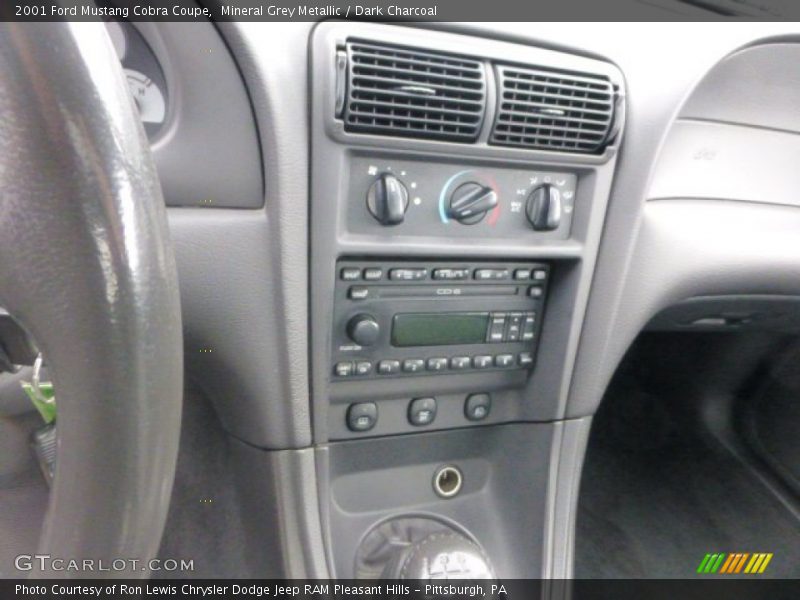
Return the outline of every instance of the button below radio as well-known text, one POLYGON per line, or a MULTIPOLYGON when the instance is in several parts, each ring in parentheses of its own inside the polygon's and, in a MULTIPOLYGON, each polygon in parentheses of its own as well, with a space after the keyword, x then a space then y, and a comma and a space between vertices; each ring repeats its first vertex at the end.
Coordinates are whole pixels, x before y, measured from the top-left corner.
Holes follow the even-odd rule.
POLYGON ((466 356, 460 356, 456 357, 452 357, 450 361, 450 365, 452 370, 465 370, 470 368, 471 362, 470 357, 466 356))
POLYGON ((515 359, 514 355, 510 354, 500 354, 495 357, 495 364, 497 367, 504 368, 510 367, 514 365, 515 359))
POLYGON ((341 269, 340 274, 341 280, 346 281, 356 281, 360 279, 361 275, 361 270, 356 267, 346 267, 341 269))
POLYGON ((382 375, 387 375, 399 373, 401 365, 399 360, 381 360, 378 364, 378 373, 382 375))
POLYGON ((334 370, 336 376, 341 377, 349 377, 353 375, 354 369, 354 364, 351 362, 340 362, 335 365, 334 370))
POLYGON ((389 270, 389 279, 392 280, 415 281, 427 279, 427 269, 423 268, 397 268, 389 270))
POLYGON ((370 374, 373 366, 371 362, 367 361, 360 361, 355 363, 355 374, 358 376, 365 376, 370 374))
POLYGON ((366 268, 363 273, 364 280, 369 281, 377 281, 381 279, 383 275, 383 269, 379 268, 366 268))
POLYGON ((448 365, 448 359, 443 357, 428 358, 426 365, 428 371, 443 371, 447 369, 448 365))
POLYGON ((433 422, 436 416, 437 405, 435 397, 425 397, 423 398, 416 398, 410 402, 408 412, 408 419, 411 424, 417 426, 422 426, 427 425, 433 422))
POLYGON ((477 421, 485 419, 489 414, 491 407, 491 397, 486 393, 478 393, 476 394, 472 394, 467 397, 464 408, 464 412, 467 419, 471 421, 477 421))
POLYGON ((477 369, 481 369, 490 368, 493 363, 493 357, 490 355, 481 355, 473 357, 473 366, 477 369))
POLYGON ((405 359, 403 362, 402 368, 404 372, 418 372, 423 370, 425 366, 424 360, 420 359, 405 359))
POLYGON ((378 416, 378 412, 377 405, 372 402, 364 402, 350 405, 347 412, 347 425, 350 430, 356 432, 362 432, 370 430, 374 427, 377 422, 378 416))
POLYGON ((457 269, 445 268, 438 268, 433 270, 432 276, 434 280, 464 280, 469 278, 470 272, 468 268, 457 269))
POLYGON ((502 280, 509 279, 510 273, 508 269, 475 269, 474 279, 478 280, 502 280))
POLYGON ((533 357, 531 352, 521 352, 518 356, 518 362, 519 366, 526 368, 533 365, 533 357))

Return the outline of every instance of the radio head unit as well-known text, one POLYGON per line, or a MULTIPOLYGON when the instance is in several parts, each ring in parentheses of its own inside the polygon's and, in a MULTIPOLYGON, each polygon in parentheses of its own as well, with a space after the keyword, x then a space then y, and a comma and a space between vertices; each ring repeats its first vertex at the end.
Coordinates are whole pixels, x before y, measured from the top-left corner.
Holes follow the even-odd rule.
POLYGON ((333 381, 361 378, 403 377, 489 370, 528 369, 533 368, 550 268, 544 263, 512 262, 449 262, 431 261, 405 262, 386 260, 342 260, 337 264, 332 341, 331 377, 333 381))

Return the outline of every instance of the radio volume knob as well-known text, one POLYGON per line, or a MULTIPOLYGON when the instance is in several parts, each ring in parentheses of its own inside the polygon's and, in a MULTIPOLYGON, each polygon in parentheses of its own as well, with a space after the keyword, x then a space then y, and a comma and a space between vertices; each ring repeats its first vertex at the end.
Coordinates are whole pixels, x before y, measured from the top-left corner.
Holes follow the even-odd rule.
POLYGON ((361 313, 355 316, 350 319, 347 324, 347 333, 351 340, 361 346, 369 346, 377 341, 380 333, 380 326, 376 319, 370 315, 361 313))

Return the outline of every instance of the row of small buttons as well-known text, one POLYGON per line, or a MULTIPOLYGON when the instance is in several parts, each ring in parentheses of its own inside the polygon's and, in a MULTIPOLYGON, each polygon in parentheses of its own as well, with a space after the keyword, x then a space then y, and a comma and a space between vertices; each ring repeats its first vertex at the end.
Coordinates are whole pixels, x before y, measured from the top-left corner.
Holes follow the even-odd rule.
MULTIPOLYGON (((340 272, 340 278, 344 281, 380 281, 383 277, 383 269, 376 267, 362 269, 358 267, 343 267, 340 272)), ((389 279, 393 281, 418 281, 428 279, 428 268, 391 268, 389 272, 389 279)), ((468 280, 472 271, 470 268, 436 268, 432 270, 432 280, 468 280)), ((507 268, 480 268, 474 270, 473 276, 475 280, 486 281, 509 280, 512 275, 511 270, 507 268)), ((522 268, 513 270, 513 279, 520 281, 532 280, 537 281, 543 281, 548 277, 545 269, 534 269, 522 268)))
MULTIPOLYGON (((363 432, 373 429, 378 422, 378 411, 377 404, 373 402, 363 402, 349 405, 346 418, 348 428, 352 431, 363 432)), ((416 426, 426 426, 434 422, 437 412, 437 402, 435 397, 423 397, 414 399, 409 403, 407 417, 410 424, 416 426)), ((486 393, 470 394, 466 399, 464 405, 464 416, 471 421, 479 421, 488 417, 491 409, 491 396, 486 393)))
MULTIPOLYGON (((461 356, 449 358, 443 357, 428 358, 427 360, 412 358, 402 360, 386 359, 378 362, 377 371, 379 375, 392 375, 402 373, 439 372, 450 370, 461 371, 469 369, 506 368, 517 366, 525 368, 532 366, 533 362, 532 352, 522 352, 517 354, 506 353, 494 355, 461 356)), ((336 364, 334 370, 336 377, 366 376, 372 373, 373 365, 370 361, 344 361, 336 364)))

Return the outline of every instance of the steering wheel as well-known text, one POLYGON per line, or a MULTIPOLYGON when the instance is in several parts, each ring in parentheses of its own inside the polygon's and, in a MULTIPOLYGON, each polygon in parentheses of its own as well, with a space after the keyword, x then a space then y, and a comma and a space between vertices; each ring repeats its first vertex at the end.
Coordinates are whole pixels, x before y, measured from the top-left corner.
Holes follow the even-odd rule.
POLYGON ((165 209, 150 149, 113 48, 102 23, 2 23, 0 28, 0 304, 27 328, 46 358, 58 400, 57 464, 38 552, 63 559, 125 560, 126 569, 101 572, 68 572, 36 567, 31 576, 146 577, 149 561, 158 551, 173 483, 180 429, 183 363, 182 331, 176 269, 168 234, 165 209))

